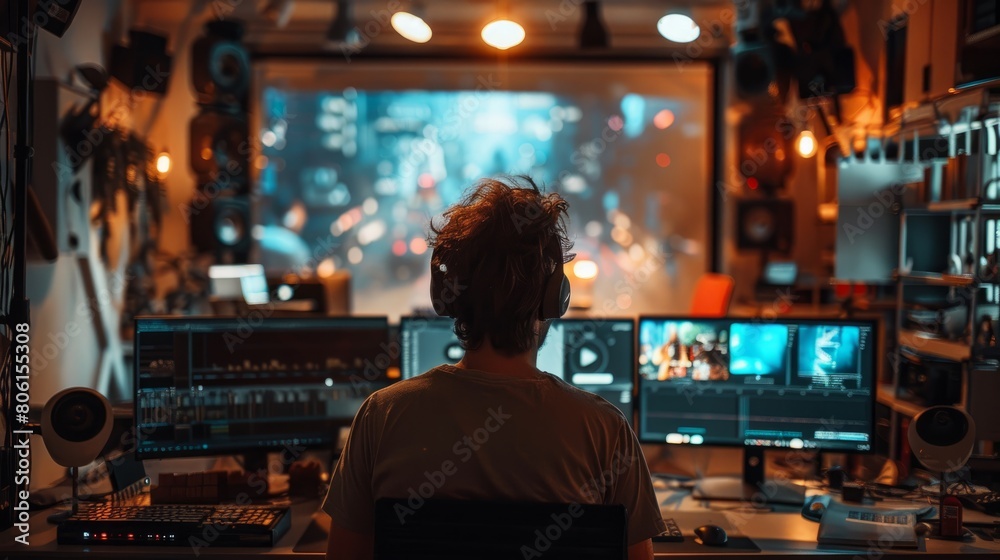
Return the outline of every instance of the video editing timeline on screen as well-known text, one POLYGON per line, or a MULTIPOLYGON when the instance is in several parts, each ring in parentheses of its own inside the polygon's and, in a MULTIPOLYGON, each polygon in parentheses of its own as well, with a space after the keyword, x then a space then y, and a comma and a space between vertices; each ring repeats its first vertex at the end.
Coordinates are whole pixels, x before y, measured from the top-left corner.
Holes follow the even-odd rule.
POLYGON ((376 358, 388 347, 388 326, 385 318, 266 318, 253 328, 238 318, 137 319, 135 344, 137 451, 143 457, 157 457, 214 454, 281 447, 288 444, 325 446, 334 443, 340 426, 349 425, 367 394, 388 385, 386 365, 376 358))
POLYGON ((841 320, 778 322, 643 317, 639 324, 639 361, 640 436, 644 441, 691 444, 713 444, 868 451, 871 445, 874 390, 876 330, 873 323, 841 320))
MULTIPOLYGON (((632 419, 632 370, 634 366, 634 349, 633 344, 634 322, 628 319, 560 319, 552 321, 545 340, 538 353, 536 365, 540 370, 548 372, 575 386, 599 395, 618 407, 628 418, 632 419)), ((465 354, 453 330, 453 320, 446 318, 403 317, 401 321, 401 330, 403 358, 401 362, 403 378, 413 377, 443 363, 455 363, 465 354)))

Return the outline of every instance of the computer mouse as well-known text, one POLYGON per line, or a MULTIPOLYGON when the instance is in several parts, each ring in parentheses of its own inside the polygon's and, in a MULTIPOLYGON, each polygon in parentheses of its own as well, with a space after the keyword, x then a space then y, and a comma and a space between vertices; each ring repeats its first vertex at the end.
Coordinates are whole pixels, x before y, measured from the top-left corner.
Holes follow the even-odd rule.
POLYGON ((728 538, 726 532, 722 527, 714 525, 704 525, 695 529, 695 534, 701 544, 709 546, 722 546, 726 545, 728 538))

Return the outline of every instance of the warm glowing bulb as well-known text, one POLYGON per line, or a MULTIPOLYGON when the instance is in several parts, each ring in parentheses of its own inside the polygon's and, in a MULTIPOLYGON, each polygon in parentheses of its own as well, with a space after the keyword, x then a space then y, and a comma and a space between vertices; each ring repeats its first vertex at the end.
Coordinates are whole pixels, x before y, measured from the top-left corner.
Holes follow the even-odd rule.
POLYGON ((162 176, 166 175, 170 171, 171 162, 169 154, 165 152, 161 152, 157 157, 155 163, 156 169, 158 173, 162 176))
POLYGON ((498 49, 505 50, 520 44, 525 39, 525 32, 522 26, 515 22, 508 20, 495 20, 484 27, 481 34, 485 43, 498 49))
POLYGON ((323 278, 327 278, 332 277, 336 269, 335 264, 331 258, 327 258, 322 261, 318 266, 316 272, 318 277, 323 278))
POLYGON ((429 26, 424 20, 417 16, 406 12, 396 12, 391 18, 391 26, 404 38, 417 43, 426 43, 432 38, 432 32, 429 26))
POLYGON ((579 260, 573 264, 573 273, 577 278, 586 280, 587 279, 592 279, 596 277, 598 273, 598 268, 595 262, 590 260, 579 260))
POLYGON ((808 130, 804 130, 799 134, 796 145, 797 150, 802 157, 807 158, 813 157, 816 153, 818 148, 817 142, 814 133, 808 130))
POLYGON ((688 16, 676 13, 672 13, 664 16, 657 23, 657 30, 664 38, 677 43, 688 43, 697 39, 700 35, 700 27, 688 16))

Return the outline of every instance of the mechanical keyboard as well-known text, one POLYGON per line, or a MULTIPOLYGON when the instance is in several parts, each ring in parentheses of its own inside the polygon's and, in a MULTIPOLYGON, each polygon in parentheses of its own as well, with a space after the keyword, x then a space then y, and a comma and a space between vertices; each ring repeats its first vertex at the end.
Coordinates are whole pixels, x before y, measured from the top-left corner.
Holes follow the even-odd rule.
POLYGON ((174 505, 162 504, 141 506, 102 504, 81 504, 77 513, 59 525, 57 531, 57 543, 62 544, 170 545, 191 546, 196 548, 212 546, 273 546, 290 527, 291 516, 286 507, 251 505, 174 505))
POLYGON ((989 493, 969 494, 958 495, 959 500, 967 507, 980 511, 993 516, 1000 516, 1000 492, 987 492, 989 493))

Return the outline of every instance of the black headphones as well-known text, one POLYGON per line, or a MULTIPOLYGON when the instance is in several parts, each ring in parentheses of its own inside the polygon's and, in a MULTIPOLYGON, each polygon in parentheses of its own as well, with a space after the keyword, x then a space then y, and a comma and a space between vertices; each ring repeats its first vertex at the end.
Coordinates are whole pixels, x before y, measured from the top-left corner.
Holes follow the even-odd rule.
MULTIPOLYGON (((435 247, 431 259, 431 280, 430 293, 434 310, 438 315, 448 317, 456 317, 458 309, 457 303, 462 291, 468 287, 462 284, 460 280, 453 275, 449 275, 447 270, 440 261, 435 247)), ((569 307, 571 292, 569 281, 564 272, 562 263, 558 263, 553 272, 547 276, 544 284, 542 301, 539 310, 539 320, 545 320, 560 318, 565 314, 569 307)))

